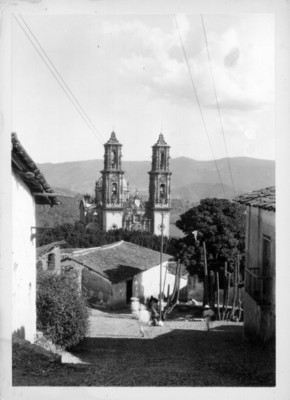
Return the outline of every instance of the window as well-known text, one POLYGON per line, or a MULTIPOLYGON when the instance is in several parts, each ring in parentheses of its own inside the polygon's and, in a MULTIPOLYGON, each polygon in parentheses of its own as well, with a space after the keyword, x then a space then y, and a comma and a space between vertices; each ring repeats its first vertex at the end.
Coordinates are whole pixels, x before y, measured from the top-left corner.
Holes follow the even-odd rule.
POLYGON ((48 256, 48 268, 47 266, 48 271, 53 271, 55 268, 55 255, 54 253, 50 253, 48 256))
POLYGON ((165 202, 165 184, 161 184, 160 187, 160 202, 163 203, 165 202))
POLYGON ((268 301, 270 299, 271 291, 271 262, 270 264, 271 258, 271 240, 272 239, 265 235, 264 234, 263 238, 262 269, 262 283, 263 281, 262 288, 262 297, 264 301, 268 301))
POLYGON ((166 169, 165 166, 166 168, 165 161, 165 156, 164 152, 161 152, 161 156, 160 169, 166 169))
POLYGON ((245 289, 250 296, 254 299, 260 304, 269 305, 271 302, 273 279, 271 267, 272 245, 271 237, 264 235, 262 241, 262 265, 259 267, 246 268, 246 285, 245 289))

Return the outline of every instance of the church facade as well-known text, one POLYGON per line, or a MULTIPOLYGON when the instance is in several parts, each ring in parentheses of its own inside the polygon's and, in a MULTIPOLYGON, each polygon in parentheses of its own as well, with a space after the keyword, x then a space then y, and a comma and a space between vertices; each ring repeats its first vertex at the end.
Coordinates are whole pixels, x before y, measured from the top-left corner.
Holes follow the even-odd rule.
POLYGON ((170 197, 171 185, 171 173, 169 169, 169 163, 170 157, 169 153, 170 147, 164 140, 163 134, 160 134, 157 143, 152 146, 152 160, 151 169, 149 173, 149 200, 144 202, 138 192, 132 193, 130 191, 129 182, 125 179, 122 167, 122 146, 117 139, 115 132, 112 132, 109 141, 105 143, 104 167, 101 173, 101 177, 95 182, 95 196, 85 195, 80 203, 80 221, 85 224, 87 229, 107 231, 113 229, 124 229, 132 231, 141 231, 150 232, 153 234, 160 235, 163 226, 163 234, 169 237, 169 232, 171 201, 170 197))

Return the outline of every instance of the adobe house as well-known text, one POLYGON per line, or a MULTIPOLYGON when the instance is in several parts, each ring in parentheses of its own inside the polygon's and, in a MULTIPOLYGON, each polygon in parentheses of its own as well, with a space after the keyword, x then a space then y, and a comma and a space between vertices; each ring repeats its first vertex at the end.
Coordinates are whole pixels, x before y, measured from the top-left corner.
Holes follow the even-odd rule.
POLYGON ((254 191, 248 194, 239 196, 234 200, 240 203, 246 205, 246 256, 245 282, 244 319, 244 336, 250 338, 257 338, 264 342, 275 339, 275 319, 276 315, 275 306, 275 275, 276 271, 275 256, 275 212, 276 208, 275 201, 275 187, 270 187, 265 189, 254 191))
POLYGON ((12 331, 14 336, 18 336, 33 342, 36 334, 36 256, 35 232, 33 228, 36 226, 35 204, 44 204, 52 206, 60 203, 34 162, 27 153, 18 139, 16 134, 12 132, 12 149, 11 153, 12 167, 12 227, 13 231, 12 244, 12 331))
POLYGON ((57 242, 53 242, 36 248, 36 265, 37 271, 54 271, 56 272, 61 270, 61 246, 67 243, 64 241, 59 241, 57 242))
MULTIPOLYGON (((94 304, 101 305, 108 308, 120 308, 130 304, 131 297, 138 297, 142 303, 153 294, 154 298, 159 296, 160 271, 160 253, 156 251, 128 242, 122 241, 94 248, 82 249, 62 249, 62 268, 72 267, 80 272, 83 290, 94 304)), ((162 259, 162 278, 165 295, 173 293, 175 275, 172 270, 172 266, 168 267, 168 263, 174 258, 167 254, 163 254, 162 259)), ((187 283, 187 277, 180 277, 180 289, 184 288, 187 283)))

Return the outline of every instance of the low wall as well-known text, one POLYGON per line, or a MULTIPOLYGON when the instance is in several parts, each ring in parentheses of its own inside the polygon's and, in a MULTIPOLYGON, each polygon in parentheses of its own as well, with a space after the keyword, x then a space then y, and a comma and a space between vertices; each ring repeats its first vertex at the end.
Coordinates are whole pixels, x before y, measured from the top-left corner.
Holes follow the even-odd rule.
POLYGON ((83 268, 82 275, 82 285, 87 295, 89 300, 91 300, 95 303, 99 303, 105 305, 103 306, 111 307, 112 299, 112 286, 110 282, 96 273, 92 272, 85 268, 83 268))
POLYGON ((275 309, 271 306, 264 306, 258 305, 254 299, 246 292, 245 294, 244 307, 244 336, 250 340, 259 340, 263 342, 266 342, 275 340, 275 309))

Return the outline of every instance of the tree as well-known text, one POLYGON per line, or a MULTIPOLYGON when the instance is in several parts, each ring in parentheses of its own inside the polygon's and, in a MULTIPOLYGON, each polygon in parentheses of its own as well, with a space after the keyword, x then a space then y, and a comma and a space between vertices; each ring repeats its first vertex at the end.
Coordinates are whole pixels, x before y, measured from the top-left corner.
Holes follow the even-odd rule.
MULTIPOLYGON (((116 242, 122 240, 130 242, 153 250, 160 251, 161 247, 161 241, 160 236, 154 235, 148 232, 132 231, 120 229, 116 229, 105 232, 101 230, 93 230, 85 229, 85 226, 79 222, 75 222, 73 225, 68 223, 60 225, 44 230, 37 231, 37 246, 40 246, 62 240, 66 241, 66 247, 77 248, 83 248, 96 247, 116 242)), ((163 250, 166 254, 170 241, 166 236, 164 240, 163 250)))
POLYGON ((173 255, 176 261, 179 260, 186 268, 190 275, 200 274, 199 261, 201 257, 201 253, 199 247, 195 245, 194 241, 192 239, 191 234, 185 237, 180 239, 171 238, 169 241, 167 249, 167 253, 173 255))
MULTIPOLYGON (((233 269, 232 263, 238 254, 244 252, 245 242, 245 219, 244 215, 245 207, 225 199, 208 198, 201 201, 199 205, 192 208, 180 216, 180 219, 176 222, 176 226, 184 232, 187 236, 180 240, 181 243, 195 247, 195 254, 193 257, 189 254, 188 258, 193 260, 190 264, 191 267, 201 273, 203 266, 203 254, 200 248, 204 240, 206 245, 208 265, 210 269, 215 271, 223 269, 226 261, 229 263, 229 270, 233 269), (197 241, 194 239, 193 231, 198 231, 197 241)), ((184 256, 188 253, 194 253, 189 247, 188 250, 184 249, 184 256)))

